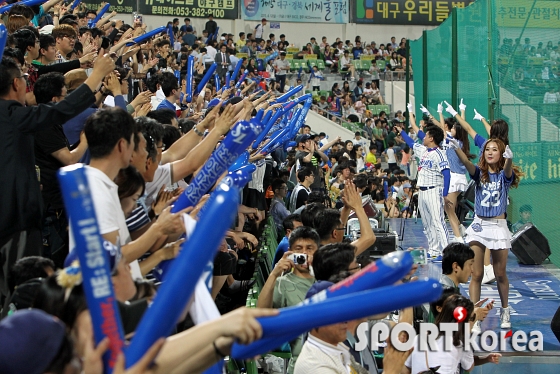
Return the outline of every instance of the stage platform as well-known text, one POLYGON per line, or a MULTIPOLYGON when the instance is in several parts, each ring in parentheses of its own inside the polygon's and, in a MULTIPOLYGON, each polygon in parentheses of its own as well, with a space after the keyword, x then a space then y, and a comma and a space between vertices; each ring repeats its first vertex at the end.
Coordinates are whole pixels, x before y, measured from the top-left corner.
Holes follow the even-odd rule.
MULTIPOLYGON (((560 344, 550 329, 550 322, 560 303, 560 269, 548 261, 542 265, 533 265, 529 266, 519 264, 514 254, 510 252, 508 259, 507 270, 510 284, 509 299, 511 310, 512 332, 522 330, 528 333, 535 330, 542 332, 544 343, 544 355, 560 356, 560 344)), ((390 229, 400 234, 404 224, 404 233, 399 239, 399 245, 404 249, 411 247, 427 247, 427 239, 423 232, 423 227, 421 219, 389 219, 390 229)), ((441 264, 433 263, 419 267, 418 276, 437 278, 441 275, 441 264)), ((499 322, 499 308, 497 308, 488 315, 482 325, 482 330, 489 330, 500 331, 499 322)), ((501 305, 497 289, 496 282, 482 286, 481 298, 494 298, 496 307, 501 305)), ((512 372, 535 373, 544 374, 550 372, 542 368, 537 369, 532 366, 524 370, 516 370, 512 372)), ((535 356, 524 361, 538 359, 534 364, 553 364, 543 361, 544 357, 535 356)), ((554 373, 560 372, 560 357, 557 357, 554 365, 554 373)), ((468 297, 468 284, 461 284, 461 292, 468 297)), ((511 344, 508 344, 505 354, 514 354, 511 344)), ((497 371, 488 371, 490 365, 484 365, 484 373, 497 371)), ((516 361, 523 358, 515 354, 516 361)), ((517 365, 524 366, 522 362, 517 361, 517 365)))

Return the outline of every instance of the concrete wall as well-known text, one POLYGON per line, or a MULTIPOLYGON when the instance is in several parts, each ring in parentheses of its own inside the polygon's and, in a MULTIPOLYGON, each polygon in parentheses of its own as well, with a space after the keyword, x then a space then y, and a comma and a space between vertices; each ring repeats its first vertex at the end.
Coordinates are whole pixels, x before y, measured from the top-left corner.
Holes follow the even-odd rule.
POLYGON ((332 121, 331 121, 315 112, 310 110, 308 113, 306 120, 306 124, 310 126, 312 130, 312 132, 317 133, 324 132, 328 135, 329 139, 333 139, 340 135, 343 141, 352 139, 355 134, 332 121))
MULTIPOLYGON (((299 47, 307 43, 312 35, 320 42, 322 36, 326 36, 329 43, 333 43, 339 36, 343 41, 348 39, 353 42, 356 35, 360 35, 363 41, 374 41, 378 44, 389 42, 391 37, 395 35, 398 43, 403 36, 412 40, 419 38, 422 34, 422 30, 435 28, 430 26, 373 25, 355 24, 299 23, 280 22, 280 29, 270 30, 268 24, 265 32, 265 36, 272 32, 276 35, 279 41, 279 34, 285 34, 288 41, 299 47)), ((240 32, 251 33, 258 22, 254 21, 234 20, 216 20, 221 32, 231 33, 237 36, 240 32)), ((165 25, 175 17, 168 16, 156 16, 144 15, 143 18, 149 30, 165 25)), ((193 18, 191 20, 192 24, 200 35, 207 20, 206 18, 193 18)), ((132 22, 132 14, 119 14, 114 18, 125 20, 125 22, 132 22)), ((182 26, 182 17, 178 17, 182 26)))

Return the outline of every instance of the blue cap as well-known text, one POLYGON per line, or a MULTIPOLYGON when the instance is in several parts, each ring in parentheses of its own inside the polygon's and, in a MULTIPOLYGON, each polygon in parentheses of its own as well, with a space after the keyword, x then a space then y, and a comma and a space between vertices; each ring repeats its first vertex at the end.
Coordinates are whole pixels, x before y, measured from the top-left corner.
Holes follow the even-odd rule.
POLYGON ((330 287, 335 284, 333 282, 325 281, 319 281, 315 283, 314 283, 308 291, 306 295, 306 299, 308 299, 312 297, 322 291, 330 287))
POLYGON ((19 373, 38 374, 44 373, 58 354, 64 340, 66 327, 63 323, 53 316, 41 310, 35 309, 20 310, 3 320, 0 324, 0 373, 7 374, 15 374, 19 373))

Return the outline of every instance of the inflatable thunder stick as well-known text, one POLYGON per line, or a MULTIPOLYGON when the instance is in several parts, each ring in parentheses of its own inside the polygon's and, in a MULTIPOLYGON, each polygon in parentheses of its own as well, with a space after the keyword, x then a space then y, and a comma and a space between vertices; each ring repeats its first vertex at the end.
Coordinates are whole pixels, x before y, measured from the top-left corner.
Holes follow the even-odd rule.
POLYGON ((187 95, 186 100, 189 104, 192 100, 193 94, 193 89, 192 87, 193 83, 194 61, 194 56, 190 55, 188 57, 187 63, 186 84, 186 93, 187 95))
POLYGON ((238 90, 245 79, 246 75, 248 74, 248 70, 245 70, 238 81, 235 86, 236 90, 237 88, 238 90))
POLYGON ((208 82, 214 73, 217 68, 217 64, 213 63, 208 69, 207 71, 201 80, 196 89, 194 95, 196 95, 200 93, 208 82))
POLYGON ((133 46, 133 45, 142 43, 142 42, 151 38, 163 32, 166 32, 166 28, 165 26, 161 26, 161 27, 155 29, 133 39, 133 41, 126 43, 127 48, 128 47, 133 46))
POLYGON ((103 357, 105 373, 111 373, 114 367, 118 355, 124 346, 123 331, 119 311, 114 293, 108 256, 104 247, 103 240, 99 232, 95 211, 85 172, 85 168, 81 163, 61 168, 58 172, 58 178, 60 183, 65 205, 72 228, 75 244, 74 251, 77 251, 83 280, 83 287, 92 321, 93 329, 96 345, 107 336, 110 341, 109 349, 103 357))
POLYGON ((228 169, 229 172, 235 171, 240 168, 248 164, 250 156, 249 152, 248 151, 244 151, 235 161, 228 169))
POLYGON ((232 74, 231 75, 230 80, 234 82, 235 82, 241 68, 243 61, 244 60, 240 59, 239 60, 236 65, 232 74))
POLYGON ((275 102, 276 103, 282 103, 288 100, 289 98, 297 93, 303 89, 303 88, 302 84, 291 89, 283 95, 276 99, 275 102))
POLYGON ((91 26, 89 27, 93 27, 103 16, 109 9, 111 5, 111 4, 108 3, 104 5, 104 6, 97 14, 97 15, 93 20, 88 22, 91 26))
MULTIPOLYGON (((331 298, 347 295, 358 292, 373 289, 392 284, 401 279, 409 272, 413 262, 412 256, 407 251, 397 251, 388 254, 351 276, 318 293, 311 298, 306 300, 299 305, 316 303, 331 298)), ((242 345, 234 344, 232 352, 236 352, 238 356, 233 356, 236 358, 248 358, 265 353, 280 346, 286 342, 294 339, 300 334, 290 330, 289 335, 271 338, 264 337, 260 340, 247 345, 242 345)))
POLYGON ((174 204, 172 210, 173 214, 188 207, 195 206, 202 197, 216 182, 221 175, 236 161, 240 154, 244 152, 249 145, 256 137, 260 133, 262 126, 252 119, 251 122, 243 121, 239 121, 228 134, 219 147, 215 150, 199 172, 174 204))
POLYGON ((173 262, 151 306, 145 313, 137 328, 130 346, 125 352, 127 369, 131 367, 140 360, 155 341, 171 334, 181 314, 186 306, 207 263, 213 259, 225 233, 233 221, 237 212, 239 200, 239 189, 222 182, 219 187, 213 192, 207 202, 194 231, 190 238, 183 244, 178 256, 173 262))
POLYGON ((214 76, 214 83, 215 81, 216 92, 217 92, 221 89, 220 78, 217 74, 215 75, 214 76))
POLYGON ((6 28, 4 24, 0 24, 0 59, 2 58, 8 35, 7 29, 6 28))
POLYGON ((70 8, 71 11, 73 11, 79 4, 81 0, 74 0, 70 8))
POLYGON ((225 89, 229 89, 230 87, 230 75, 231 77, 229 70, 227 73, 226 71, 225 82, 225 89))

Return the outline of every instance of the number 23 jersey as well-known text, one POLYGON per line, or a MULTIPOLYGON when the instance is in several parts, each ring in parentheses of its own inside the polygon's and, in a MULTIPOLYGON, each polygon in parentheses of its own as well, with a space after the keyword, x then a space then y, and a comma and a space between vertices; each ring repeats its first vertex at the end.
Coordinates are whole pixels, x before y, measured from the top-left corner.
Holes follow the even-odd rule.
POLYGON ((470 177, 476 182, 475 197, 475 214, 480 217, 496 217, 504 214, 507 208, 507 198, 509 188, 515 177, 514 173, 512 172, 511 178, 508 179, 505 175, 503 170, 498 173, 488 173, 489 182, 483 183, 481 181, 481 172, 478 166, 476 166, 476 172, 470 177))

